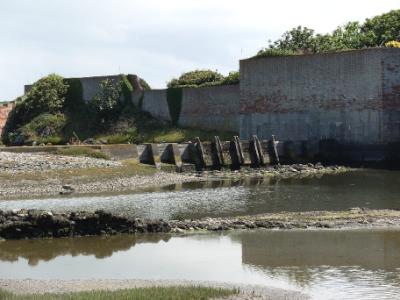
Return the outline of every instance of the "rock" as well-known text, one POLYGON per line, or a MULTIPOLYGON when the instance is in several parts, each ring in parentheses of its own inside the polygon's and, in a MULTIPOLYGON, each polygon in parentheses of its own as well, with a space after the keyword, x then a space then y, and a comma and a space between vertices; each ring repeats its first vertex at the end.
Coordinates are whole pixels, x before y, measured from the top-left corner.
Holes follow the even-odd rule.
POLYGON ((185 233, 185 231, 179 228, 175 228, 170 232, 174 233, 181 234, 185 233))

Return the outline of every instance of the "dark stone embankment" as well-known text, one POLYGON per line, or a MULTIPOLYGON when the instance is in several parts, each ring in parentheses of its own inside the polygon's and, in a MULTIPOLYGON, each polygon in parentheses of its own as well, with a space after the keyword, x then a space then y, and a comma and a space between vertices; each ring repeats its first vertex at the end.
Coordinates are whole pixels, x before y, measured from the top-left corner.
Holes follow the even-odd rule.
POLYGON ((324 228, 346 228, 391 227, 400 228, 400 211, 394 210, 372 210, 355 208, 348 211, 334 212, 322 211, 318 212, 286 213, 267 214, 230 218, 209 218, 198 220, 149 220, 133 218, 127 216, 114 214, 102 211, 97 211, 93 213, 85 212, 55 213, 56 212, 34 210, 0 211, 0 238, 5 239, 68 237, 94 235, 111 235, 125 233, 131 234, 152 233, 180 233, 194 231, 220 231, 238 229, 254 229, 258 228, 273 229, 301 229, 324 228))

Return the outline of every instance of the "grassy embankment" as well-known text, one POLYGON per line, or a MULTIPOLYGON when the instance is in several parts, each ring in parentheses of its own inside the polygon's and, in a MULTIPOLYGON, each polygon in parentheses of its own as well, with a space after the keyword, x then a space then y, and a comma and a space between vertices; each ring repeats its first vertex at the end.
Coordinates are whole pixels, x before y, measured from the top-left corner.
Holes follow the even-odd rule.
POLYGON ((17 295, 4 291, 0 290, 0 300, 73 300, 103 300, 113 299, 117 300, 121 299, 138 300, 169 300, 191 300, 208 299, 220 297, 226 297, 238 293, 238 291, 215 288, 203 287, 155 287, 151 288, 140 288, 112 291, 94 291, 74 293, 62 294, 25 295, 17 295))

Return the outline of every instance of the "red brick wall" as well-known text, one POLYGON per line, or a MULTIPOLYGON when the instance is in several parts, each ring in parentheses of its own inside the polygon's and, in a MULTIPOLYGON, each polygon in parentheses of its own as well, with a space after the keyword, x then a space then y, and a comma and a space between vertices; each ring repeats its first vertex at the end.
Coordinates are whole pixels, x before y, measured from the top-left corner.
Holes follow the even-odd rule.
POLYGON ((0 105, 0 134, 1 136, 4 127, 7 121, 8 116, 10 112, 14 106, 14 103, 10 103, 6 104, 0 105))

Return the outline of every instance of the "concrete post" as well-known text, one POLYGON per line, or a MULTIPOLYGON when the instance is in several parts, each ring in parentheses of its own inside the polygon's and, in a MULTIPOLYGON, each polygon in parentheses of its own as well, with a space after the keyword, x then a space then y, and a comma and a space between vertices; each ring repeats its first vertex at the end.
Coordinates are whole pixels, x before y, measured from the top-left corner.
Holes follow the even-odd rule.
POLYGON ((172 162, 174 163, 176 167, 178 172, 181 172, 182 170, 182 161, 178 145, 175 143, 171 144, 169 144, 169 149, 172 162))
POLYGON ((199 138, 200 137, 196 137, 195 140, 195 145, 197 152, 197 153, 202 170, 203 169, 206 167, 206 164, 204 151, 202 143, 199 138))
POLYGON ((260 162, 261 165, 266 165, 266 161, 265 157, 261 143, 256 135, 254 135, 253 138, 255 145, 258 151, 260 162))
POLYGON ((254 134, 249 142, 249 149, 250 153, 251 163, 253 166, 260 166, 261 164, 261 162, 259 150, 256 143, 257 138, 254 134))
POLYGON ((276 145, 275 136, 273 135, 271 136, 270 145, 270 152, 271 162, 274 164, 280 164, 279 159, 279 157, 276 145))
POLYGON ((240 140, 238 136, 234 136, 234 138, 236 145, 237 148, 239 161, 240 165, 244 165, 245 161, 242 147, 240 140))
POLYGON ((150 159, 154 165, 155 165, 157 169, 161 169, 161 160, 159 152, 158 145, 156 144, 150 143, 152 144, 146 144, 146 146, 148 150, 150 155, 150 159))
POLYGON ((216 136, 214 137, 215 153, 215 157, 219 166, 223 166, 225 165, 224 160, 222 149, 221 141, 220 140, 218 136, 216 136))

